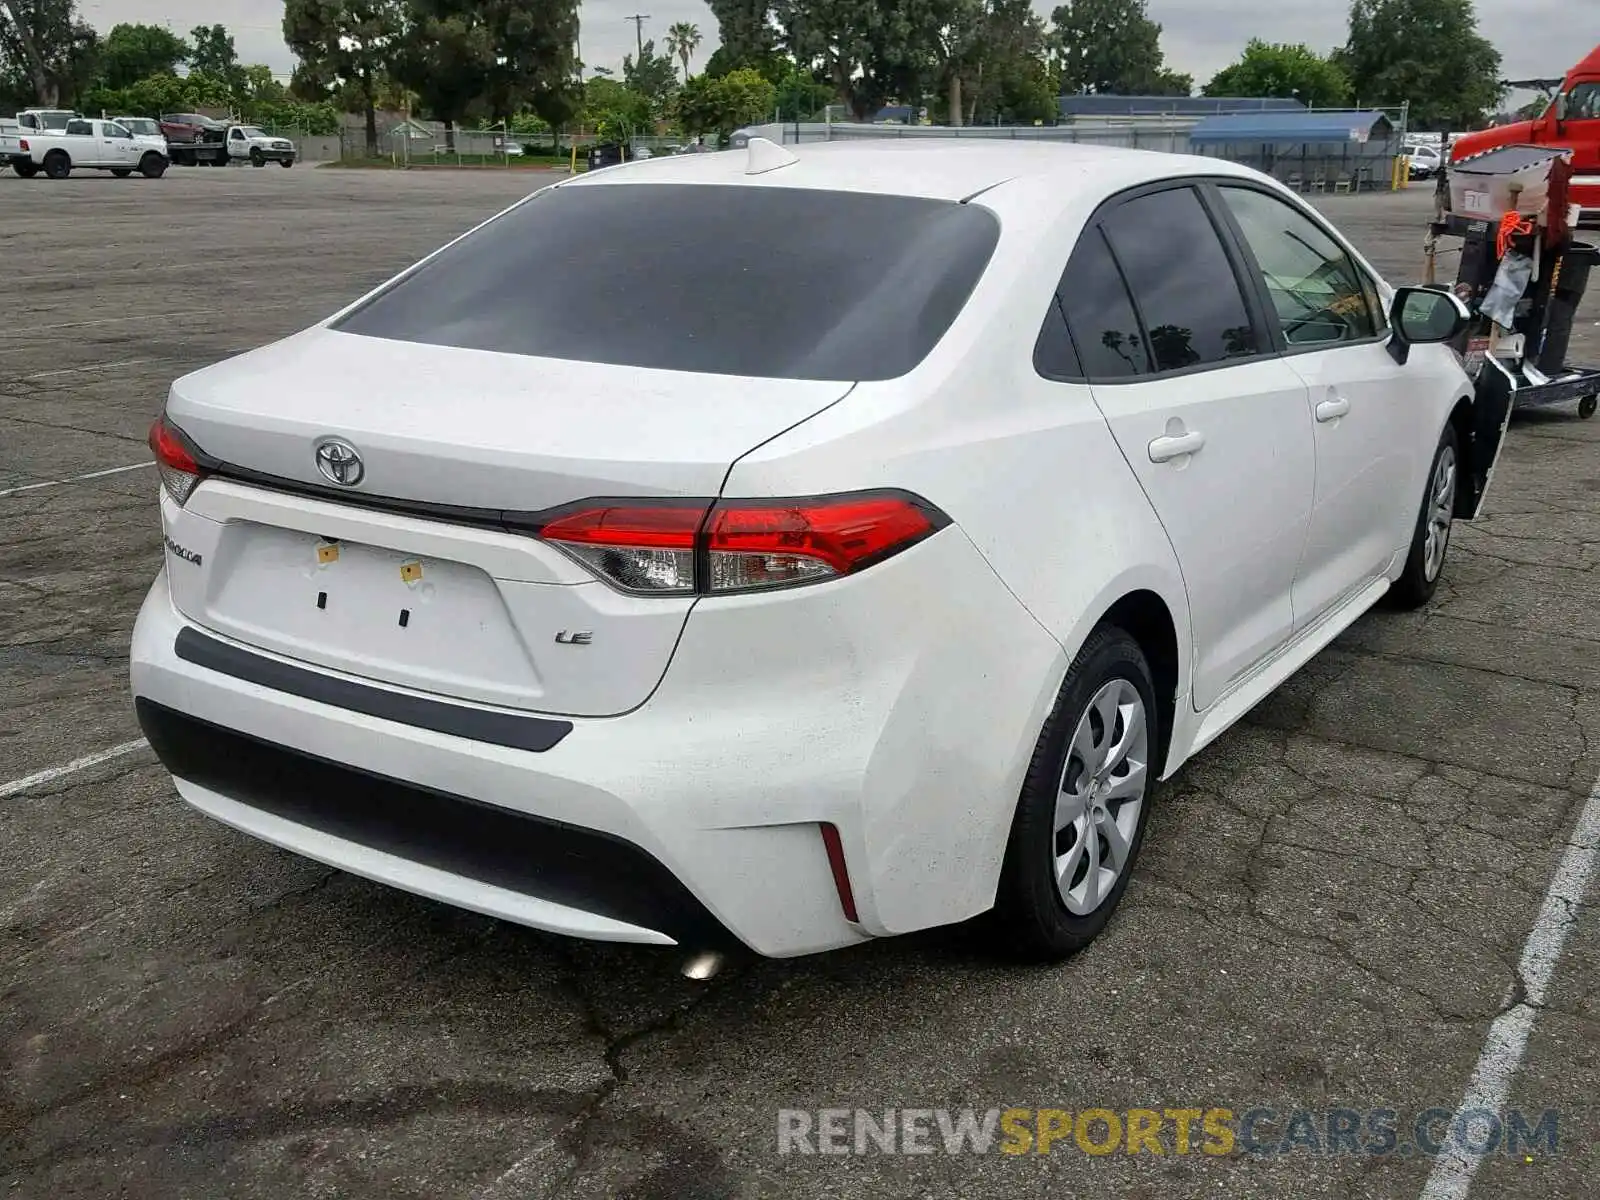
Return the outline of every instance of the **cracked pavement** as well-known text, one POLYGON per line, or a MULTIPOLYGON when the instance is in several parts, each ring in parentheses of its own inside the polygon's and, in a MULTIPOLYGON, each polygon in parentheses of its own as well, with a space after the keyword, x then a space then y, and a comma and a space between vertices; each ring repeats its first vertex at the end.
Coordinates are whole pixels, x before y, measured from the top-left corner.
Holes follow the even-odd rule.
MULTIPOLYGON (((1519 954, 1572 825, 1600 767, 1600 420, 1577 421, 1568 407, 1517 419, 1482 521, 1456 529, 1443 588, 1423 613, 1370 613, 1161 792, 1133 887, 1104 937, 1067 965, 1024 969, 992 956, 980 926, 935 932, 805 960, 733 964, 709 985, 681 979, 676 952, 563 941, 387 890, 252 841, 186 809, 145 750, 0 799, 0 1194, 23 1197, 473 1197, 1017 1196, 1415 1197, 1430 1166, 1425 1156, 1344 1154, 1204 1155, 777 1155, 778 1109, 929 1107, 1396 1109, 1456 1108, 1494 1017, 1521 998, 1519 954)), ((529 175, 176 170, 160 182, 88 177, 57 183, 0 177, 0 232, 10 283, 0 297, 0 491, 143 462, 145 432, 174 376, 308 324, 524 192, 529 175)), ((160 558, 153 471, 142 469, 0 497, 0 784, 136 738, 125 676, 130 625, 160 558)), ((1509 1103, 1531 1114, 1560 1109, 1560 1152, 1486 1160, 1474 1197, 1589 1196, 1600 1173, 1600 921, 1590 894, 1558 966, 1509 1103)), ((1417 191, 1319 201, 1393 279, 1417 277, 1429 196, 1417 191)), ((1575 330, 1574 355, 1600 360, 1600 283, 1575 330)))

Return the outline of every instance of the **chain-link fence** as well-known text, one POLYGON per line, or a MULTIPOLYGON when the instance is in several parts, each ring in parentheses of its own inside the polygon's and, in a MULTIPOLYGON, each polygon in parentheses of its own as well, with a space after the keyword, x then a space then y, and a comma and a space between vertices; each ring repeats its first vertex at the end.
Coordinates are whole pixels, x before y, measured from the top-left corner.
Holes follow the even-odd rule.
POLYGON ((1118 122, 1093 121, 1034 126, 966 126, 960 127, 848 123, 840 122, 792 122, 751 127, 735 134, 731 144, 739 146, 751 135, 789 144, 856 139, 949 139, 1016 140, 1081 143, 1186 154, 1189 149, 1188 130, 1194 123, 1161 119, 1118 122))

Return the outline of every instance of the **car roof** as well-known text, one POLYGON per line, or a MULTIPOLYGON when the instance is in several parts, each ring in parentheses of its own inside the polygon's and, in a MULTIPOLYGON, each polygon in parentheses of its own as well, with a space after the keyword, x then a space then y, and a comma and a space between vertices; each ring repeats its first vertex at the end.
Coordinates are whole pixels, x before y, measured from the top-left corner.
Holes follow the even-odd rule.
MULTIPOLYGON (((1057 179, 1065 189, 1112 192, 1144 182, 1185 175, 1232 175, 1257 178, 1260 173, 1223 159, 1040 139, 1026 140, 919 138, 863 138, 783 147, 796 161, 758 174, 745 174, 752 155, 746 148, 707 154, 661 156, 596 171, 562 182, 558 187, 636 184, 708 184, 770 186, 863 192, 961 201, 997 185, 1021 178, 1057 179)), ((776 148, 766 141, 762 149, 769 157, 776 148)))

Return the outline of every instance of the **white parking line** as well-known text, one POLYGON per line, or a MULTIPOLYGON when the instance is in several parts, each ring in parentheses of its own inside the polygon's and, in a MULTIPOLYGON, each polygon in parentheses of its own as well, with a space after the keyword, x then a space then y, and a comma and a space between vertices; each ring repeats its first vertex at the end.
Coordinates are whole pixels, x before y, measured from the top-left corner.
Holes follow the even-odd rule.
POLYGON ((95 479, 153 466, 153 460, 129 465, 97 471, 63 479, 38 482, 0 490, 0 498, 40 489, 95 479))
MULTIPOLYGON (((1537 1009, 1541 1007, 1565 942, 1576 922, 1578 910, 1591 879, 1600 847, 1600 784, 1597 780, 1578 818, 1533 927, 1525 943, 1518 970, 1525 992, 1517 1004, 1496 1018, 1490 1028, 1481 1055, 1454 1119, 1481 1110, 1500 1116, 1535 1023, 1537 1009)), ((1457 1137, 1434 1164, 1420 1200, 1465 1200, 1482 1157, 1461 1146, 1466 1139, 1457 1137)))
POLYGON ((88 373, 148 363, 157 360, 150 358, 134 358, 79 367, 40 372, 32 375, 22 377, 22 382, 26 382, 40 380, 78 373, 88 373))
POLYGON ((148 745, 146 739, 140 738, 75 760, 58 767, 49 768, 31 775, 0 785, 0 799, 5 799, 82 770, 115 759, 144 748, 148 745))

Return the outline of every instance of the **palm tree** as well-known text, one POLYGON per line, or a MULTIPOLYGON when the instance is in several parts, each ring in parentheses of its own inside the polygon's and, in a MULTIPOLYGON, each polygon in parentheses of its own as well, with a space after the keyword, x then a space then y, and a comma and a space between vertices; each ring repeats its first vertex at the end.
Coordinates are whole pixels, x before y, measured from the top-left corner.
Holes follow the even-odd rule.
POLYGON ((691 22, 679 21, 671 25, 664 40, 667 53, 681 60, 686 83, 689 76, 689 65, 692 57, 702 40, 698 26, 691 22))

